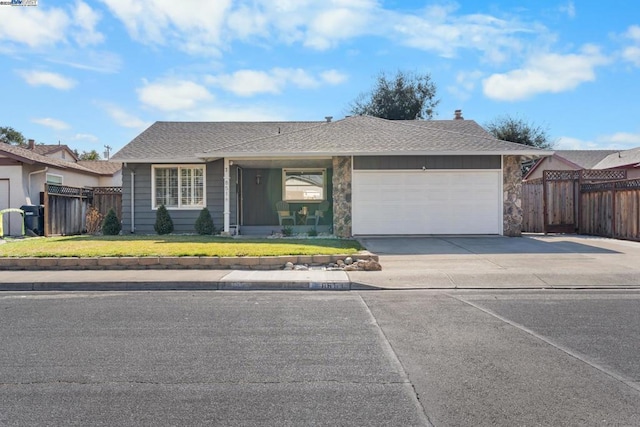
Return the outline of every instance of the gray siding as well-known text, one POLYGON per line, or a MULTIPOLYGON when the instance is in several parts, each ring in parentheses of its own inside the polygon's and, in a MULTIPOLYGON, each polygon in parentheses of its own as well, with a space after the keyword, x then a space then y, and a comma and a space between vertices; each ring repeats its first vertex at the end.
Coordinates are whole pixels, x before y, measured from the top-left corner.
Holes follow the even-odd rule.
MULTIPOLYGON (((155 234, 154 227, 157 211, 152 209, 152 189, 151 174, 152 164, 129 164, 123 168, 123 233, 131 233, 131 171, 135 173, 134 205, 135 213, 135 232, 142 234, 155 234)), ((207 191, 206 198, 207 206, 211 213, 215 227, 219 230, 223 227, 223 210, 224 206, 223 179, 223 161, 219 160, 206 164, 206 183, 207 191)), ((195 221, 200 213, 200 209, 190 210, 168 210, 174 224, 174 233, 195 233, 195 221)), ((231 180, 230 184, 231 208, 230 221, 232 225, 236 223, 236 169, 232 167, 230 173, 231 180)))
MULTIPOLYGON (((243 203, 244 211, 242 224, 249 226, 269 226, 278 224, 278 217, 275 208, 276 202, 282 200, 282 169, 242 169, 243 183, 242 187, 243 195, 243 203), (256 185, 256 175, 261 175, 261 183, 256 185)), ((327 200, 332 201, 332 169, 327 169, 326 174, 326 180, 327 200)), ((303 205, 313 209, 314 202, 302 202, 300 203, 289 203, 292 212, 300 210, 303 205)), ((325 219, 326 222, 331 219, 325 219)))
POLYGON ((354 169, 359 170, 402 170, 423 169, 424 166, 427 169, 501 169, 501 156, 478 155, 476 156, 358 156, 354 158, 354 169))

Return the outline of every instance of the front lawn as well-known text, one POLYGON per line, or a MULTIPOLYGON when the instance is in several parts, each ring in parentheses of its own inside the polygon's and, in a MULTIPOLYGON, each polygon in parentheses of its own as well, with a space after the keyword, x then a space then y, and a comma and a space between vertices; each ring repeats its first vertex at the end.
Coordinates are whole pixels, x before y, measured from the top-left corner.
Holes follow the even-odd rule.
POLYGON ((357 241, 348 239, 234 239, 209 236, 187 235, 137 236, 77 236, 38 238, 11 239, 0 245, 0 257, 99 257, 180 256, 261 256, 353 254, 363 249, 357 241))

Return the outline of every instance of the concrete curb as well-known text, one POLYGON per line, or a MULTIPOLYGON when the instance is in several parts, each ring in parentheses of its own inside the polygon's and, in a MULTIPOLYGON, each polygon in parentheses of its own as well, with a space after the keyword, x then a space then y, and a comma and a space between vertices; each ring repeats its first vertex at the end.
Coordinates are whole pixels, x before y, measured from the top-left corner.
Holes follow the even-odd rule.
POLYGON ((267 281, 235 282, 124 282, 102 282, 84 283, 62 282, 39 282, 5 283, 0 284, 0 292, 63 291, 93 291, 97 292, 104 291, 262 291, 298 291, 302 290, 315 291, 341 291, 364 290, 382 290, 381 288, 349 282, 305 282, 299 281, 277 282, 267 281))

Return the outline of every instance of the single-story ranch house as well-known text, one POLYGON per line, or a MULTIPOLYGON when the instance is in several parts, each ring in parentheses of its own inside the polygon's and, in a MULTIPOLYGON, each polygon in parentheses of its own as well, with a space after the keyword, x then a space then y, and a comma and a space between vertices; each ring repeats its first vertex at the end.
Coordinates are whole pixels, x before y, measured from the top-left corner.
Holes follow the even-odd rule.
POLYGON ((295 231, 310 230, 329 231, 338 236, 369 235, 489 234, 515 236, 521 235, 521 159, 550 155, 554 152, 496 139, 474 121, 461 119, 458 113, 458 120, 392 121, 366 116, 351 116, 338 121, 304 122, 156 122, 119 151, 112 159, 123 163, 123 231, 135 233, 153 233, 157 208, 163 204, 169 211, 177 233, 193 233, 195 221, 204 206, 212 213, 215 227, 230 233, 266 235, 290 226, 295 231))

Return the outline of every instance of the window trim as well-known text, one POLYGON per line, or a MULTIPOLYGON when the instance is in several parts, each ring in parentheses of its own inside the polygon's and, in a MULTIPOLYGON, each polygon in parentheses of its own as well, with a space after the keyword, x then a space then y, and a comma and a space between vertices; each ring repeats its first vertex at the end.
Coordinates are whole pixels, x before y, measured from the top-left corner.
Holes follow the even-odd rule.
POLYGON ((161 169, 177 169, 178 187, 178 206, 164 206, 168 210, 200 210, 207 206, 207 202, 206 197, 207 193, 206 176, 206 164, 158 164, 156 165, 152 165, 151 182, 152 186, 151 197, 151 204, 152 210, 156 210, 160 207, 156 203, 156 170, 161 169), (203 193, 203 198, 202 205, 191 205, 183 206, 181 202, 182 178, 181 169, 202 169, 203 183, 202 189, 203 193))
POLYGON ((64 176, 60 174, 50 173, 47 172, 45 178, 45 182, 46 184, 57 185, 64 185, 64 176), (56 177, 60 178, 60 183, 54 182, 49 182, 49 178, 50 176, 52 177, 56 177))
POLYGON ((327 168, 282 168, 282 200, 287 202, 294 203, 319 203, 327 200, 327 168), (317 172, 322 173, 322 192, 323 190, 322 198, 318 199, 287 199, 286 194, 286 184, 287 172, 317 172))

